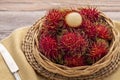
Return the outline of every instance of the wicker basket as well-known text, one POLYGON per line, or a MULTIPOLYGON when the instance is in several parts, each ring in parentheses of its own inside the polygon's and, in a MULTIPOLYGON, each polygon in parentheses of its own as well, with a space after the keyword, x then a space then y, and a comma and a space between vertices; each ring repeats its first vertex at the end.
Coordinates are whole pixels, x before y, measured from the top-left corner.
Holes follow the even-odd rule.
POLYGON ((89 66, 85 66, 75 67, 71 68, 66 66, 60 65, 52 62, 43 55, 38 51, 38 44, 39 30, 41 29, 42 23, 44 19, 44 18, 41 19, 36 22, 28 31, 23 41, 22 48, 27 60, 28 60, 29 63, 37 73, 46 77, 53 80, 88 80, 102 78, 109 75, 109 74, 113 73, 118 66, 119 66, 120 56, 119 50, 120 46, 119 41, 119 34, 117 30, 115 28, 113 22, 102 13, 99 15, 101 15, 106 23, 112 27, 113 35, 114 33, 114 38, 112 42, 111 47, 107 55, 106 55, 101 59, 94 64, 89 66))

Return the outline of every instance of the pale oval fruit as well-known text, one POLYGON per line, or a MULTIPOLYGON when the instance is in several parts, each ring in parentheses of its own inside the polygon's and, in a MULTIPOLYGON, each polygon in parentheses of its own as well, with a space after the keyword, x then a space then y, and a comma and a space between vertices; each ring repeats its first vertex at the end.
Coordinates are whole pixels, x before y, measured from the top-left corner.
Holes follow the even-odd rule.
POLYGON ((67 14, 65 18, 66 23, 71 27, 76 27, 80 26, 82 22, 82 18, 80 14, 77 12, 72 12, 68 14, 67 14))

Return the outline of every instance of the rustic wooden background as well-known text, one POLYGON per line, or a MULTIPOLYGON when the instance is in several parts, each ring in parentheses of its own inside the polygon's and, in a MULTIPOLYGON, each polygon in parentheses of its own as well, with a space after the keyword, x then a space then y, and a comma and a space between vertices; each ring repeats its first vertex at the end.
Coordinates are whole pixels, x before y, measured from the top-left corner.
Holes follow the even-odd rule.
POLYGON ((120 0, 83 0, 85 1, 81 0, 0 0, 0 40, 4 38, 10 34, 11 32, 17 28, 26 26, 30 26, 38 19, 43 16, 46 10, 50 8, 56 7, 73 6, 83 6, 88 5, 96 7, 101 10, 108 16, 112 19, 115 20, 119 20, 120 22, 120 0))

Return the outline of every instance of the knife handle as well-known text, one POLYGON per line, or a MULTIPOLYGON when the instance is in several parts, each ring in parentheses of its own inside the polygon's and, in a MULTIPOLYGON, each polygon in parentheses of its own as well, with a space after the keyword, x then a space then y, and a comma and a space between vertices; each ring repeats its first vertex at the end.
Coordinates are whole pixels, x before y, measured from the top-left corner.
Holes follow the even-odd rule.
POLYGON ((15 78, 15 80, 21 80, 20 75, 19 76, 18 72, 14 72, 16 73, 13 73, 15 78))

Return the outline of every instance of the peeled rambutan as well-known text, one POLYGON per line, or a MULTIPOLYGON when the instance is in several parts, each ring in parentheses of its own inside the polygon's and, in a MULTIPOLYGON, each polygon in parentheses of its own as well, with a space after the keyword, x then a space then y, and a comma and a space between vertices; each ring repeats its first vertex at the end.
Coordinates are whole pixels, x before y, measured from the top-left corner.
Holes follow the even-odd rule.
POLYGON ((110 29, 111 28, 103 25, 97 25, 96 28, 97 36, 100 38, 108 40, 111 40, 113 36, 112 34, 112 30, 110 29))
POLYGON ((86 19, 88 19, 93 22, 97 21, 99 18, 99 16, 100 12, 96 10, 98 9, 95 8, 83 8, 80 10, 80 14, 86 19))
POLYGON ((91 47, 90 52, 90 56, 89 56, 91 59, 93 63, 97 61, 103 57, 108 53, 108 42, 104 40, 100 39, 98 40, 96 40, 98 41, 94 43, 91 47))
POLYGON ((84 66, 85 65, 84 61, 84 57, 82 56, 75 55, 69 56, 71 55, 65 55, 64 58, 64 63, 66 64, 63 64, 69 67, 71 67, 84 66))
POLYGON ((45 37, 40 39, 39 43, 39 47, 42 54, 44 54, 47 58, 52 59, 57 59, 58 55, 59 55, 58 52, 58 48, 56 40, 49 36, 47 36, 45 37))
POLYGON ((54 25, 58 25, 59 21, 62 19, 62 15, 61 11, 60 11, 57 9, 54 9, 50 10, 46 16, 46 22, 47 20, 50 24, 54 25))
POLYGON ((70 53, 84 53, 87 47, 87 42, 84 38, 84 37, 79 34, 71 32, 72 33, 63 34, 65 35, 61 36, 60 43, 61 41, 61 46, 64 51, 70 53))
MULTIPOLYGON (((63 15, 63 25, 64 27, 71 27, 69 26, 69 23, 67 23, 66 19, 67 19, 67 15, 71 14, 71 13, 79 13, 77 9, 67 8, 67 9, 63 9, 61 11, 63 15)), ((72 19, 73 20, 72 22, 75 23, 73 22, 74 21, 73 19, 75 18, 72 19)), ((71 20, 70 18, 69 20, 71 20)))
POLYGON ((64 9, 60 9, 60 10, 63 14, 64 19, 66 15, 72 12, 78 12, 77 8, 76 10, 73 8, 62 8, 64 9))

